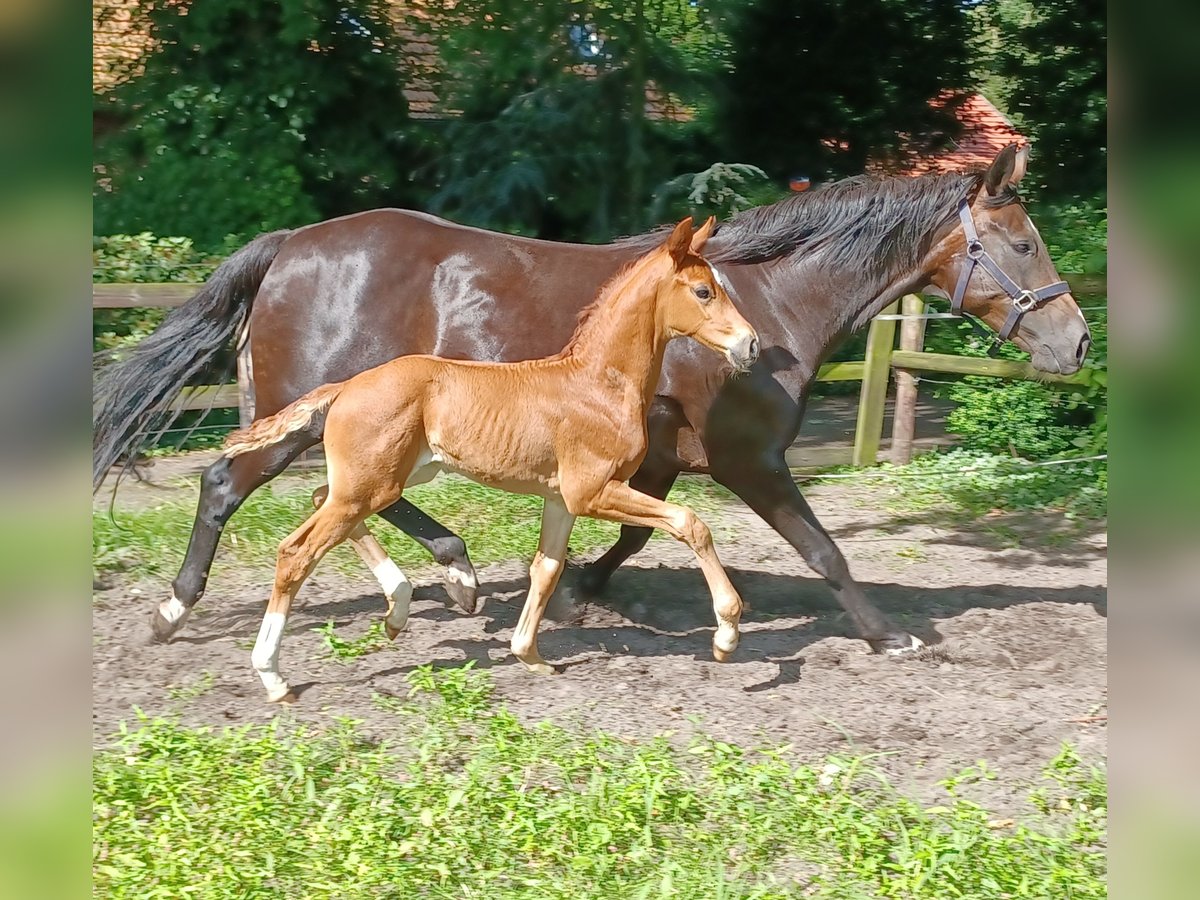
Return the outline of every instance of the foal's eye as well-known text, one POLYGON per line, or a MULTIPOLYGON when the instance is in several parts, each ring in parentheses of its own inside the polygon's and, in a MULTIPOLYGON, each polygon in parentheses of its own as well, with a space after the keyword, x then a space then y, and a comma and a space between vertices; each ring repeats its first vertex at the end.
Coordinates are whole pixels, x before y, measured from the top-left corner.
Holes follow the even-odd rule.
POLYGON ((693 289, 695 294, 700 300, 705 301, 710 299, 712 295, 709 286, 704 284, 693 287, 693 289))
POLYGON ((1033 249, 1031 244, 1028 242, 1021 241, 1013 244, 1013 248, 1019 255, 1030 255, 1033 249))

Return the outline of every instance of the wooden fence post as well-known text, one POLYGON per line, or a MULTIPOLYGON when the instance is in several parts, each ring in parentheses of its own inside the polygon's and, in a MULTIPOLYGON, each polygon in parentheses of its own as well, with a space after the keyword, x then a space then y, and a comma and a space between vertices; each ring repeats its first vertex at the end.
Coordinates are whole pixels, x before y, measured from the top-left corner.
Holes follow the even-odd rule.
MULTIPOLYGON (((876 319, 872 321, 869 329, 852 459, 852 464, 861 467, 875 464, 881 439, 891 356, 893 349, 896 326, 895 319, 876 319)), ((898 301, 883 309, 880 315, 894 315, 898 307, 898 301)))
MULTIPOLYGON (((893 417, 891 456, 893 462, 900 465, 906 464, 911 460, 915 433, 916 404, 918 396, 918 377, 912 369, 895 368, 896 396, 893 417)), ((901 321, 900 329, 899 348, 906 351, 922 351, 926 320, 918 318, 907 318, 901 321)), ((921 297, 909 293, 902 298, 901 311, 904 316, 919 316, 924 314, 925 304, 921 297)))
POLYGON ((237 375, 239 422, 240 427, 245 428, 253 422, 255 414, 255 395, 253 381, 253 367, 250 349, 249 334, 249 325, 248 321, 239 336, 239 348, 237 352, 237 375))

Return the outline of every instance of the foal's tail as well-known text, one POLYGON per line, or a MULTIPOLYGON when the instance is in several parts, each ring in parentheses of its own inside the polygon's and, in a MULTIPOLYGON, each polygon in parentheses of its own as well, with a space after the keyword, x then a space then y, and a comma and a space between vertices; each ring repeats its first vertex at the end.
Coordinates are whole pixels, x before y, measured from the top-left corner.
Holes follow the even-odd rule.
POLYGON ((319 440, 322 435, 329 408, 341 393, 346 383, 341 382, 324 385, 312 391, 273 415, 257 420, 247 427, 229 434, 224 444, 223 453, 224 457, 233 457, 281 442, 295 433, 304 432, 319 440))
MULTIPOLYGON (((249 315, 252 302, 268 270, 290 232, 285 230, 264 234, 249 243, 226 260, 192 299, 170 313, 155 331, 130 350, 122 361, 108 363, 99 370, 93 389, 93 490, 97 489, 111 466, 124 459, 130 464, 137 451, 158 430, 167 428, 179 413, 173 403, 190 380, 207 367, 240 334, 249 315)), ((104 353, 93 364, 104 363, 104 353)))

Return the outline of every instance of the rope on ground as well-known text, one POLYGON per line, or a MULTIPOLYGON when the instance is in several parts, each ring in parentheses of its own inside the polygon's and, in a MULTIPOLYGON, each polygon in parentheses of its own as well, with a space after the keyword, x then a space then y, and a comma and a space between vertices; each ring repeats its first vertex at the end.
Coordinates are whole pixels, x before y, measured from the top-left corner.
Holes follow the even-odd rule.
MULTIPOLYGON (((902 478, 924 478, 949 476, 978 471, 993 471, 999 466, 993 465, 969 466, 957 469, 940 471, 902 472, 873 471, 850 473, 800 474, 795 477, 805 479, 859 479, 902 478)), ((1029 469, 1061 465, 1077 464, 1108 459, 1108 454, 1099 454, 1094 456, 1064 458, 1044 461, 1029 461, 1018 458, 1012 458, 1011 463, 1019 468, 1029 469)))

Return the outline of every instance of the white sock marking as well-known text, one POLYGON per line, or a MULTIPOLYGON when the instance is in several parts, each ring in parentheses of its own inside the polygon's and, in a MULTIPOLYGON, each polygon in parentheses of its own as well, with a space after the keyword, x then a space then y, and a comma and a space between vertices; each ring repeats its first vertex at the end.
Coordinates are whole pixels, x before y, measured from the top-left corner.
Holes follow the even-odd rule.
POLYGON ((251 660, 271 700, 279 699, 288 692, 287 682, 279 675, 278 665, 281 642, 287 617, 282 613, 268 612, 265 616, 253 650, 251 660))
POLYGON ((175 626, 181 625, 190 613, 190 609, 172 594, 169 600, 165 601, 160 605, 159 610, 160 614, 170 625, 175 626))
POLYGON ((403 593, 405 601, 412 596, 413 586, 394 562, 389 558, 385 558, 383 561, 372 567, 372 571, 379 582, 385 594, 389 599, 396 600, 400 599, 399 595, 403 593))
POLYGON ((451 581, 470 588, 478 588, 478 583, 477 578, 473 569, 466 564, 458 560, 454 560, 450 564, 447 570, 447 578, 451 581))

